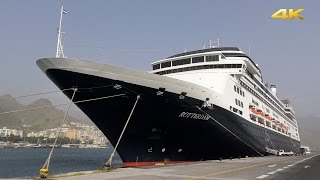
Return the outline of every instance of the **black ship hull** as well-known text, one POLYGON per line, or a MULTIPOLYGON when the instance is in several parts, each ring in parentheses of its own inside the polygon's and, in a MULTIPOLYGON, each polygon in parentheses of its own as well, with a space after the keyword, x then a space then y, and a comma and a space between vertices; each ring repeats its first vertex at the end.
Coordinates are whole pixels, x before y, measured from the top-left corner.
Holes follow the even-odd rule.
MULTIPOLYGON (((97 126, 106 136, 113 145, 115 145, 126 122, 136 100, 138 95, 140 95, 138 102, 119 145, 117 151, 124 163, 124 166, 138 166, 151 165, 159 163, 169 163, 191 161, 209 160, 223 158, 253 156, 261 156, 267 154, 266 147, 273 149, 298 152, 300 147, 300 142, 292 139, 284 135, 259 126, 230 111, 213 104, 211 108, 202 108, 204 101, 186 95, 185 97, 178 94, 157 89, 126 82, 66 70, 54 69, 49 69, 45 72, 51 80, 61 89, 66 89, 74 87, 79 88, 74 97, 74 102, 78 101, 103 97, 111 97, 108 98, 84 102, 76 104, 97 126)), ((73 91, 63 91, 71 99, 73 91)))

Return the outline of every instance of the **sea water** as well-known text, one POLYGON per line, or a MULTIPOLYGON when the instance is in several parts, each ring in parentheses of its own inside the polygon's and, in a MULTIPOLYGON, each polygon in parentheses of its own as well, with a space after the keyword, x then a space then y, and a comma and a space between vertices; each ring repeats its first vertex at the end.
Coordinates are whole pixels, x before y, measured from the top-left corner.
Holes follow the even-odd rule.
MULTIPOLYGON (((39 176, 39 171, 45 162, 51 149, 49 148, 0 148, 0 178, 34 178, 39 176)), ((103 164, 108 160, 113 149, 112 148, 90 149, 72 148, 68 149, 60 148, 56 148, 53 153, 50 164, 49 171, 50 175, 72 172, 82 171, 89 170, 98 170, 102 169, 103 164)), ((117 154, 113 159, 113 165, 118 166, 118 167, 122 165, 121 159, 117 154)))

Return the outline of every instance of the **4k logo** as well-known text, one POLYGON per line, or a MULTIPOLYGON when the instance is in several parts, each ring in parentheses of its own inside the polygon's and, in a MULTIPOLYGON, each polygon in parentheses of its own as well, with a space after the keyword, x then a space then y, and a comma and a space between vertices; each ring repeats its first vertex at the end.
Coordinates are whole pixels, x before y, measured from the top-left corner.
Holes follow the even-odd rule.
POLYGON ((305 9, 296 9, 298 10, 290 9, 279 9, 279 10, 274 13, 273 13, 271 17, 274 19, 290 20, 294 20, 292 19, 296 18, 300 20, 302 20, 305 18, 299 14, 305 9))

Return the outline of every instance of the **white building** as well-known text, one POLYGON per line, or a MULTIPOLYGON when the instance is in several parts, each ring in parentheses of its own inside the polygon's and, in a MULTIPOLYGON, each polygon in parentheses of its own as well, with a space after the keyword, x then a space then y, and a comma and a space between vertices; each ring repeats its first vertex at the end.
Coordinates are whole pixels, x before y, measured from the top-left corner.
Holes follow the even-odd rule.
POLYGON ((11 135, 22 137, 23 137, 23 132, 24 131, 15 129, 11 129, 4 127, 1 129, 0 130, 0 137, 7 137, 11 135))

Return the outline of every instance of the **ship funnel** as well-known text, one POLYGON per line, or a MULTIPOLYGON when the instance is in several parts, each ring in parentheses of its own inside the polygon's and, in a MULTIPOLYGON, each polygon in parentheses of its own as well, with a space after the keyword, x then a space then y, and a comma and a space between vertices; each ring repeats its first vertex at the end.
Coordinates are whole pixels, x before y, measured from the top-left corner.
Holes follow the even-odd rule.
POLYGON ((275 85, 271 85, 270 88, 272 92, 276 95, 277 93, 277 89, 275 85))

